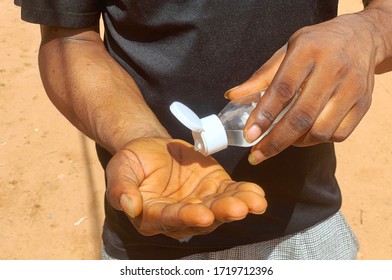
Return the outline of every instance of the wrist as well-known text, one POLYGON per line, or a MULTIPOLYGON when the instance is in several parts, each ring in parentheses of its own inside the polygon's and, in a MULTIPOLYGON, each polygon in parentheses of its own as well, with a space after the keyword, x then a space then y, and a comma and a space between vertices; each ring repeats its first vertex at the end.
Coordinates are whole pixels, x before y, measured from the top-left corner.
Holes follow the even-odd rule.
POLYGON ((130 142, 136 139, 145 138, 160 138, 169 139, 173 138, 169 134, 164 127, 142 127, 144 128, 139 128, 133 131, 125 131, 121 133, 120 132, 116 135, 112 135, 115 137, 110 137, 104 146, 106 146, 107 150, 113 154, 114 154, 120 150, 130 142))
POLYGON ((390 19, 392 11, 392 5, 386 1, 372 1, 364 10, 358 13, 366 22, 366 25, 369 31, 369 33, 372 39, 373 45, 375 52, 375 61, 376 67, 383 64, 385 61, 389 61, 392 57, 392 23, 390 19))

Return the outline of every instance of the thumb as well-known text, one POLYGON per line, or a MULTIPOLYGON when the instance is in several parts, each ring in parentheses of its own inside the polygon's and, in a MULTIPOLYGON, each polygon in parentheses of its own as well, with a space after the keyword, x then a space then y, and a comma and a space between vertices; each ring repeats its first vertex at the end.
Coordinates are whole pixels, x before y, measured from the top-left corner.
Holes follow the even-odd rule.
POLYGON ((111 206, 117 210, 124 211, 129 217, 134 218, 138 216, 142 212, 143 206, 143 198, 139 190, 140 183, 142 179, 138 175, 138 167, 131 164, 130 166, 128 159, 128 164, 124 164, 124 155, 119 156, 115 155, 109 163, 106 169, 107 186, 106 197, 111 206))
POLYGON ((262 91, 268 87, 273 79, 281 64, 285 56, 287 48, 287 44, 280 49, 264 64, 255 72, 252 75, 249 79, 240 85, 233 88, 227 91, 224 96, 228 99, 232 100, 251 94, 262 91))

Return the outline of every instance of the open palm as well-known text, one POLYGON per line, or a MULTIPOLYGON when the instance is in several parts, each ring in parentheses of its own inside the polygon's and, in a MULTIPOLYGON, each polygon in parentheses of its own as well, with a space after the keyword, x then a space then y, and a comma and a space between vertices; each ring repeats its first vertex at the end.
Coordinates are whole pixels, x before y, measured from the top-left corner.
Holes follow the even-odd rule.
POLYGON ((235 182, 212 157, 205 157, 194 150, 192 145, 180 140, 157 138, 145 138, 131 141, 111 159, 106 170, 108 183, 107 190, 107 198, 113 207, 126 213, 137 230, 142 234, 148 236, 161 233, 177 239, 182 239, 193 235, 209 233, 223 223, 243 219, 248 213, 260 214, 265 212, 267 205, 263 191, 258 185, 247 182, 235 182))

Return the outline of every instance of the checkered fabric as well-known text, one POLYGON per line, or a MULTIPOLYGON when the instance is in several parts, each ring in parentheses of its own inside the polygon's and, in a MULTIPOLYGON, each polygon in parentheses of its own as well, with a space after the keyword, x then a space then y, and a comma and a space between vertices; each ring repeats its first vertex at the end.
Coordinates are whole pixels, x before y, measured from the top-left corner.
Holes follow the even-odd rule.
MULTIPOLYGON (((199 253, 182 258, 184 260, 221 260, 225 259, 236 260, 345 260, 356 259, 359 247, 358 242, 355 236, 341 212, 337 213, 324 221, 310 228, 294 234, 272 240, 248 245, 240 246, 225 250, 214 252, 199 253)), ((102 254, 102 259, 112 259, 103 249, 102 254)))

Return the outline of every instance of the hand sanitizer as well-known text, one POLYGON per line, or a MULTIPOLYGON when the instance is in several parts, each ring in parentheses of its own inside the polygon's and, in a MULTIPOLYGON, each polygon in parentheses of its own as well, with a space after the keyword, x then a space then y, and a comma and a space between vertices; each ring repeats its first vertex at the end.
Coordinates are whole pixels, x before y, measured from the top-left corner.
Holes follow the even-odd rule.
POLYGON ((256 106, 261 97, 265 91, 242 97, 229 102, 218 115, 213 114, 200 119, 193 111, 183 104, 179 102, 173 102, 170 107, 171 112, 185 126, 192 131, 192 135, 194 139, 194 146, 195 150, 200 152, 205 156, 213 154, 226 148, 230 145, 234 146, 247 147, 253 146, 266 136, 269 132, 291 107, 295 101, 297 96, 294 97, 290 103, 278 116, 270 127, 258 139, 251 143, 248 143, 243 136, 243 129, 251 113, 256 106))

